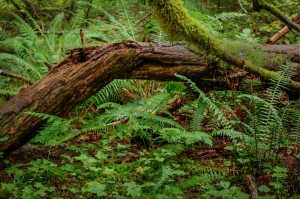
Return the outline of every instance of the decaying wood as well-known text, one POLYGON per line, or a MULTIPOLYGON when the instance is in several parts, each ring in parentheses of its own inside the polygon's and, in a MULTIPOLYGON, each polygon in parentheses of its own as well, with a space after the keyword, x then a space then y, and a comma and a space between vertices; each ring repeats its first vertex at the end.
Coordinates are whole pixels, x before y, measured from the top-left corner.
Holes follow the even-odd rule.
POLYGON ((273 56, 280 55, 284 55, 288 57, 291 61, 296 63, 300 63, 300 45, 298 44, 291 44, 289 45, 266 45, 264 46, 264 50, 267 54, 268 57, 273 56))
MULTIPOLYGON (((5 142, 0 142, 0 152, 8 153, 21 146, 36 135, 44 121, 39 118, 25 113, 27 112, 35 112, 63 116, 90 97, 114 79, 129 78, 163 80, 163 81, 176 80, 174 73, 182 74, 192 80, 209 89, 215 87, 224 89, 230 85, 229 79, 239 80, 247 76, 247 72, 240 70, 226 74, 216 69, 214 63, 208 64, 205 60, 200 58, 187 50, 183 45, 175 45, 171 46, 166 44, 140 43, 129 41, 125 41, 120 43, 107 44, 99 46, 88 47, 71 50, 65 60, 58 64, 53 66, 49 72, 45 77, 28 88, 23 90, 17 95, 11 98, 7 103, 0 107, 0 114, 3 118, 3 122, 0 125, 0 138, 5 137, 9 139, 5 142)), ((284 51, 291 60, 297 61, 300 53, 295 53, 293 48, 288 48, 284 51)), ((271 47, 266 47, 266 54, 272 56, 277 53, 281 53, 282 46, 277 49, 275 45, 271 47)))

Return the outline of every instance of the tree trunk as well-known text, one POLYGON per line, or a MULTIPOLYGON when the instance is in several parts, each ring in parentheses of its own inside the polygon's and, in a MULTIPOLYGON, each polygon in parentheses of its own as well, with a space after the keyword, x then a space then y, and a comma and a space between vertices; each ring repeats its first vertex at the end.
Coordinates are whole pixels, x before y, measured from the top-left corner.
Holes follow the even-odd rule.
MULTIPOLYGON (((114 79, 131 78, 161 80, 165 81, 172 80, 176 80, 174 73, 181 74, 196 82, 201 83, 202 87, 224 89, 228 88, 228 78, 224 78, 224 74, 221 74, 214 66, 208 65, 206 61, 191 53, 183 45, 178 45, 170 46, 166 44, 139 43, 131 41, 123 41, 125 42, 75 49, 71 50, 65 60, 53 67, 45 77, 28 88, 23 90, 17 95, 11 98, 7 103, 0 107, 0 114, 3 118, 3 122, 0 125, 0 138, 7 138, 7 142, 0 142, 0 152, 7 154, 24 144, 38 133, 43 123, 42 119, 26 114, 26 112, 35 112, 62 116, 71 111, 73 108, 82 103, 114 79)), ((300 45, 295 46, 282 52, 278 50, 276 44, 266 48, 266 52, 270 57, 274 53, 286 53, 291 60, 299 61, 300 52, 294 49, 299 49, 300 45)), ((240 80, 247 75, 246 71, 238 70, 240 71, 230 74, 229 76, 240 80)))

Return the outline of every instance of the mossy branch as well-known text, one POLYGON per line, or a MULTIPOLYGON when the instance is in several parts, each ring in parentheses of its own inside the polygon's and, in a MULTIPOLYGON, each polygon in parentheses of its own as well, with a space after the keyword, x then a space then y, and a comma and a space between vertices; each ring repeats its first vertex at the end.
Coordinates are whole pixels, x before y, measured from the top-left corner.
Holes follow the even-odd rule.
POLYGON ((263 9, 269 12, 275 16, 289 27, 299 32, 300 32, 300 25, 299 25, 293 21, 288 19, 286 16, 281 13, 279 9, 274 6, 267 3, 263 0, 253 0, 253 8, 255 11, 259 11, 263 9))
MULTIPOLYGON (((213 54, 224 61, 230 64, 240 68, 245 69, 251 72, 259 75, 265 79, 274 79, 279 80, 282 78, 277 73, 263 68, 256 65, 250 60, 248 60, 230 53, 226 50, 226 46, 220 44, 222 43, 217 39, 200 23, 189 15, 187 10, 185 9, 181 0, 153 0, 151 4, 153 10, 161 27, 167 32, 172 40, 177 40, 183 39, 188 42, 196 46, 200 52, 203 48, 207 53, 213 54)), ((300 83, 290 80, 286 80, 286 81, 291 89, 300 89, 300 83)))

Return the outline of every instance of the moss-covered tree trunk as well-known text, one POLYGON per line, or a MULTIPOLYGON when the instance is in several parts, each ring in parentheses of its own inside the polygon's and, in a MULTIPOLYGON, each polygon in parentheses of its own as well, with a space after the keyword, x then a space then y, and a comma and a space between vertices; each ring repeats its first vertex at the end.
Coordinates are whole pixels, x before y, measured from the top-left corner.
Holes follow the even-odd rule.
MULTIPOLYGON (((204 25, 190 15, 183 5, 183 2, 180 0, 152 0, 151 3, 154 13, 161 27, 167 32, 171 39, 185 40, 195 46, 198 52, 204 52, 222 60, 232 65, 241 69, 245 69, 266 79, 283 80, 289 88, 296 90, 300 88, 300 83, 298 82, 287 79, 282 79, 282 77, 275 72, 271 71, 259 66, 255 63, 255 59, 263 59, 260 55, 256 53, 251 59, 240 56, 238 52, 233 53, 231 52, 232 48, 229 41, 225 42, 218 39, 207 30, 204 25)), ((256 49, 252 51, 255 53, 256 49)), ((260 0, 259 3, 263 3, 260 0)), ((241 42, 240 45, 244 45, 241 42)))
MULTIPOLYGON (((7 154, 16 148, 21 146, 37 134, 43 123, 41 119, 25 113, 28 112, 34 112, 50 114, 58 116, 64 116, 74 108, 83 102, 114 79, 130 78, 163 80, 164 81, 175 80, 174 72, 186 76, 201 85, 202 89, 210 90, 214 88, 220 89, 224 89, 228 88, 226 75, 239 80, 247 76, 248 72, 241 70, 229 74, 219 73, 216 65, 209 65, 205 60, 190 52, 183 45, 178 45, 170 46, 166 44, 138 43, 129 41, 71 50, 65 60, 53 67, 45 77, 28 88, 23 90, 17 95, 10 99, 7 103, 0 107, 0 116, 3 117, 3 121, 0 125, 0 136, 1 140, 8 140, 4 142, 0 142, 0 151, 7 154)), ((300 57, 300 53, 296 50, 300 45, 287 48, 283 52, 275 46, 266 47, 266 55, 271 56, 278 53, 286 53, 290 59, 297 61, 297 57, 300 57)))

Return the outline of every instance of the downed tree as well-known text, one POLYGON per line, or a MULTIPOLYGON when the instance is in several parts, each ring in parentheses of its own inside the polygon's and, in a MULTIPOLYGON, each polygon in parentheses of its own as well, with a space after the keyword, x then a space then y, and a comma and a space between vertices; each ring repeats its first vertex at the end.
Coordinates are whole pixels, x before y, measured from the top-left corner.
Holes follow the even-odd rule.
MULTIPOLYGON (((283 79, 278 73, 266 69, 256 61, 263 59, 261 50, 255 48, 254 46, 250 47, 246 47, 244 43, 239 43, 233 46, 231 41, 225 42, 215 37, 210 31, 206 29, 204 25, 191 16, 188 11, 183 5, 183 1, 163 0, 153 0, 151 4, 152 9, 160 26, 169 36, 172 41, 177 39, 186 41, 194 46, 194 51, 198 53, 205 53, 217 57, 214 59, 220 59, 231 65, 241 69, 245 69, 250 72, 258 75, 265 79, 271 79, 285 83, 290 89, 299 90, 300 86, 300 83, 289 79, 283 79), (237 46, 244 46, 240 51, 236 51, 237 46), (249 50, 253 52, 244 54, 244 52, 249 50), (261 52, 255 54, 254 51, 261 52)), ((259 1, 258 3, 265 8, 266 4, 259 1)))
MULTIPOLYGON (((175 80, 174 73, 181 74, 198 83, 204 87, 224 89, 230 85, 226 84, 228 80, 224 74, 217 70, 214 63, 209 63, 198 56, 190 52, 182 45, 176 45, 172 46, 165 44, 141 43, 130 41, 82 48, 71 50, 66 58, 60 63, 54 66, 45 77, 28 88, 24 89, 17 95, 11 98, 7 103, 0 107, 0 116, 3 117, 3 121, 0 125, 0 138, 8 141, 0 143, 0 152, 7 154, 24 144, 38 133, 43 123, 42 119, 25 113, 27 112, 35 112, 62 116, 69 112, 94 94, 114 79, 129 78, 163 80, 175 80)), ((275 54, 286 54, 289 59, 299 63, 300 52, 298 50, 300 45, 292 45, 288 47, 272 45, 265 48, 266 55, 271 57, 275 54)), ((240 80, 247 76, 247 72, 240 69, 229 76, 240 80)), ((298 95, 300 91, 294 88, 289 91, 292 93, 298 95)))

